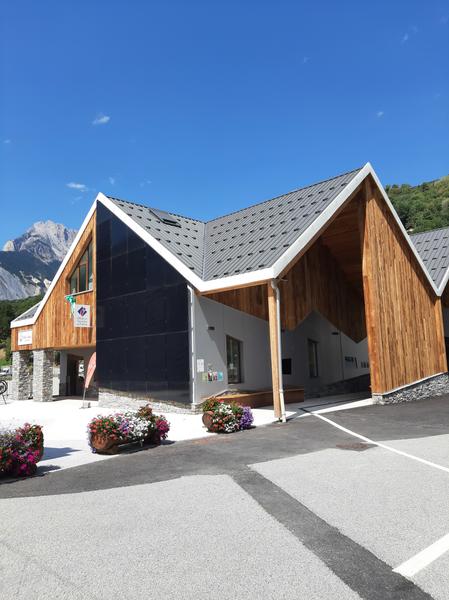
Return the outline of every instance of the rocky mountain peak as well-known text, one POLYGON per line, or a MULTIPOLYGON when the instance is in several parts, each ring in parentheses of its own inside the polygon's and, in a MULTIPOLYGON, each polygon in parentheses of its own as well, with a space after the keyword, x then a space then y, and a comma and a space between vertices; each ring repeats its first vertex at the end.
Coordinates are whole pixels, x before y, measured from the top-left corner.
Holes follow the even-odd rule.
POLYGON ((61 224, 48 220, 34 223, 23 235, 15 239, 7 241, 3 248, 3 252, 24 251, 28 252, 45 263, 50 263, 54 261, 62 261, 67 251, 76 235, 76 230, 70 229, 61 224))

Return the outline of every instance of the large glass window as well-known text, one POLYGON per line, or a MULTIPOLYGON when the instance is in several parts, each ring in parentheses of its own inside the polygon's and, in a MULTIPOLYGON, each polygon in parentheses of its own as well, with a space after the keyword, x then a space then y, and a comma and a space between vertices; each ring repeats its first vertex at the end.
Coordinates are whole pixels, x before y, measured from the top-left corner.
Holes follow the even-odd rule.
POLYGON ((309 374, 311 378, 315 378, 319 376, 318 361, 318 342, 314 341, 315 340, 308 339, 308 350, 309 370, 309 374))
POLYGON ((228 383, 236 384, 242 382, 241 362, 241 353, 242 342, 236 339, 226 335, 227 363, 228 383))
POLYGON ((91 241, 74 270, 70 278, 70 293, 73 294, 94 289, 93 288, 93 260, 92 243, 91 241))

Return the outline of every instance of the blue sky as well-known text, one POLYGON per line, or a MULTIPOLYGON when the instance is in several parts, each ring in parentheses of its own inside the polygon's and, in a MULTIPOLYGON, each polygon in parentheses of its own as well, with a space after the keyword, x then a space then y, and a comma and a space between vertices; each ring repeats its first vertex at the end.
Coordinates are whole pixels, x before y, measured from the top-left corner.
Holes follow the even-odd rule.
POLYGON ((417 183, 449 174, 449 2, 436 0, 319 2, 247 1, 206 2, 98 1, 22 1, 1 4, 0 178, 1 209, 0 244, 21 233, 36 220, 50 219, 78 228, 97 191, 199 218, 210 218, 371 162, 384 183, 417 183))

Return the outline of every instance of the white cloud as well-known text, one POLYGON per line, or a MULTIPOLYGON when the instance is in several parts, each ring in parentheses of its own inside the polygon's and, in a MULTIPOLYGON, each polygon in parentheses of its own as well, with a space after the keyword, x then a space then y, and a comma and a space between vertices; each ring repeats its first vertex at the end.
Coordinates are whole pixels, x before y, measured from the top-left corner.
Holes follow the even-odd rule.
POLYGON ((401 40, 401 43, 404 43, 408 41, 409 39, 409 34, 407 33, 405 34, 404 34, 401 40))
POLYGON ((140 187, 145 187, 143 186, 148 185, 152 183, 152 181, 148 179, 146 180, 145 180, 140 183, 140 187))
POLYGON ((379 119, 380 118, 384 116, 384 111, 380 110, 381 111, 377 111, 376 115, 379 119))
POLYGON ((116 178, 115 177, 111 177, 111 175, 108 179, 110 184, 113 185, 115 184, 116 180, 116 178))
POLYGON ((11 143, 11 140, 9 139, 4 139, 3 142, 3 144, 7 145, 11 143))
POLYGON ((107 115, 100 114, 92 121, 92 125, 100 125, 107 124, 110 120, 111 117, 107 115))
POLYGON ((88 188, 85 184, 74 182, 69 182, 71 183, 67 183, 66 186, 71 189, 77 190, 81 192, 85 192, 89 189, 88 188))

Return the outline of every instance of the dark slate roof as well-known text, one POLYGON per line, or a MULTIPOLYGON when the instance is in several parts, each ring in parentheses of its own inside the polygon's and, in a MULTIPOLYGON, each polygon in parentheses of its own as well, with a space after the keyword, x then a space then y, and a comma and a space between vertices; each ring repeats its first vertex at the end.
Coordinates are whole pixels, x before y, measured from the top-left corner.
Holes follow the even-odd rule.
POLYGON ((39 302, 33 306, 29 309, 14 319, 14 321, 19 321, 32 318, 36 313, 40 305, 40 302, 39 302))
POLYGON ((197 275, 205 281, 271 267, 285 252, 312 224, 361 170, 357 169, 345 174, 302 188, 207 222, 195 220, 168 213, 179 222, 180 227, 164 224, 151 212, 151 208, 115 198, 109 198, 122 210, 176 256, 197 275))
POLYGON ((425 265, 434 283, 439 287, 449 266, 449 228, 441 228, 425 232, 414 234, 410 236, 412 241, 425 265))
POLYGON ((151 212, 151 208, 112 197, 109 197, 112 201, 137 223, 149 233, 166 248, 176 256, 198 276, 202 277, 203 271, 204 239, 205 223, 200 221, 180 216, 172 213, 167 213, 179 223, 180 227, 174 227, 163 223, 151 212))

